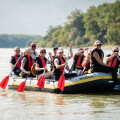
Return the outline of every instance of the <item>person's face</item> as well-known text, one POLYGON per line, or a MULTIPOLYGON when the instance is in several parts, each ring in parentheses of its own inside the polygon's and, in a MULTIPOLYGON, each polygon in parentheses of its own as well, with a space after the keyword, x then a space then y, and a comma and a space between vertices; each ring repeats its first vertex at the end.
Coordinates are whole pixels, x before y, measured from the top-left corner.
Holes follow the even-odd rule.
POLYGON ((83 50, 79 50, 79 52, 80 54, 78 55, 82 55, 80 56, 84 55, 84 51, 83 50), (81 51, 82 51, 82 52, 81 53, 81 51))
POLYGON ((14 50, 16 55, 19 55, 20 54, 20 50, 14 50))
POLYGON ((57 54, 61 57, 63 57, 64 52, 60 52, 57 54))
POLYGON ((53 50, 53 51, 56 56, 57 53, 57 49, 55 50, 53 50))
POLYGON ((36 46, 31 46, 31 48, 34 52, 36 50, 36 46))
POLYGON ((98 44, 96 45, 97 49, 101 49, 101 44, 98 44))
POLYGON ((42 51, 40 55, 43 57, 47 56, 46 55, 46 51, 42 51))
POLYGON ((30 56, 32 55, 32 52, 27 52, 27 55, 30 56))
POLYGON ((119 50, 117 49, 116 49, 112 51, 114 52, 112 53, 116 53, 119 54, 119 50))

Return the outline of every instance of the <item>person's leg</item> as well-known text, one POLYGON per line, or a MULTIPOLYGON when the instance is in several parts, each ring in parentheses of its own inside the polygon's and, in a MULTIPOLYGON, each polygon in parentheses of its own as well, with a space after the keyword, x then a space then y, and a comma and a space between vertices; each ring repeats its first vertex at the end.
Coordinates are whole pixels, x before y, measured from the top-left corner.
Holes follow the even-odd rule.
POLYGON ((62 74, 55 74, 55 80, 58 81, 61 75, 62 74))
POLYGON ((23 73, 22 74, 22 78, 26 78, 27 76, 27 74, 23 73))
POLYGON ((37 80, 38 79, 44 74, 38 74, 37 76, 37 80))
POLYGON ((65 73, 65 78, 76 77, 77 75, 77 73, 65 73))
POLYGON ((16 75, 20 76, 18 75, 22 72, 20 71, 22 70, 18 69, 14 71, 13 71, 15 75, 16 75))
POLYGON ((44 77, 50 79, 48 78, 53 78, 53 72, 51 71, 49 71, 45 73, 44 76, 44 77))
POLYGON ((107 73, 111 72, 112 74, 112 78, 114 82, 114 84, 120 84, 117 78, 117 74, 116 70, 112 67, 106 66, 96 66, 98 67, 94 67, 96 68, 92 71, 97 72, 103 72, 107 73))
POLYGON ((32 74, 32 73, 28 76, 31 77, 37 77, 32 74))

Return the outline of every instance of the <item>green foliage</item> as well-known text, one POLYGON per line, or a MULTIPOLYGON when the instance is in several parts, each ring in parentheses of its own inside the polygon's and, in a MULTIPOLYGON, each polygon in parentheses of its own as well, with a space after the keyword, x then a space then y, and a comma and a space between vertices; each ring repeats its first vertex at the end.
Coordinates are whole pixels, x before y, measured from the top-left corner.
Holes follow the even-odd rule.
POLYGON ((32 41, 33 42, 33 40, 35 40, 34 42, 37 43, 40 41, 37 41, 37 39, 42 39, 42 37, 37 35, 31 36, 33 35, 26 35, 16 34, 12 35, 4 34, 0 34, 0 48, 12 48, 16 46, 23 47, 27 46, 26 45, 26 42, 28 47, 32 41))
POLYGON ((116 45, 120 45, 120 0, 116 0, 116 2, 112 3, 102 3, 104 4, 97 6, 99 7, 92 6, 88 9, 86 13, 84 13, 80 10, 76 9, 76 10, 71 12, 71 14, 67 17, 68 21, 63 25, 65 26, 58 26, 54 27, 50 26, 48 30, 47 35, 42 39, 44 40, 40 41, 38 45, 41 47, 46 47, 63 46, 65 47, 69 45, 67 44, 71 44, 75 47, 77 47, 89 45, 93 45, 94 41, 98 40, 98 39, 102 41, 102 43, 116 45))
POLYGON ((116 0, 116 2, 112 3, 102 3, 104 4, 97 6, 99 7, 92 6, 88 9, 86 13, 83 13, 81 10, 77 9, 76 10, 71 12, 71 14, 67 17, 67 21, 63 26, 59 26, 61 25, 55 27, 51 26, 48 29, 47 33, 43 38, 40 36, 19 35, 8 35, 4 34, 0 35, 0 47, 14 47, 18 45, 18 46, 23 47, 28 46, 33 42, 35 42, 36 43, 38 47, 47 47, 62 46, 67 47, 69 43, 70 44, 71 44, 75 47, 85 46, 89 45, 93 45, 94 41, 99 40, 101 40, 103 44, 109 44, 116 45, 120 45, 120 0, 116 0))

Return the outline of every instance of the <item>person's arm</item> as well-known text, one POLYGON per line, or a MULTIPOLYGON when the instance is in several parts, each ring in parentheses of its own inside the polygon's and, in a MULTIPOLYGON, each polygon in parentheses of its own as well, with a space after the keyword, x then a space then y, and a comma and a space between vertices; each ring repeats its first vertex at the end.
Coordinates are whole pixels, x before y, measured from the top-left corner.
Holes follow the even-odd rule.
POLYGON ((72 58, 73 56, 72 45, 69 45, 70 49, 70 57, 69 55, 68 60, 72 58))
POLYGON ((59 65, 58 60, 57 62, 55 59, 54 64, 56 67, 56 69, 58 69, 65 66, 65 64, 63 64, 59 65))
POLYGON ((82 65, 82 67, 86 67, 86 66, 88 63, 90 59, 87 57, 86 57, 83 62, 82 65))
POLYGON ((17 67, 15 65, 15 57, 12 56, 10 62, 10 66, 13 68, 17 67))
POLYGON ((32 73, 30 71, 26 71, 24 68, 25 64, 27 61, 28 60, 24 57, 21 64, 21 69, 24 73, 28 74, 32 73))
POLYGON ((17 67, 11 63, 10 62, 10 66, 13 68, 17 67))
POLYGON ((79 51, 75 54, 78 56, 83 52, 86 50, 90 49, 89 48, 85 48, 85 49, 79 51))
POLYGON ((67 62, 66 64, 66 70, 69 71, 70 70, 67 62))
POLYGON ((28 71, 27 71, 24 69, 25 63, 22 63, 21 65, 21 69, 24 73, 29 74, 32 72, 28 71))
POLYGON ((106 57, 107 62, 108 61, 109 61, 113 59, 114 57, 118 55, 118 53, 115 53, 111 55, 112 56, 106 57))
POLYGON ((107 65, 103 63, 99 56, 97 52, 95 52, 94 51, 93 56, 97 61, 100 65, 106 66, 107 65))
POLYGON ((51 52, 48 53, 50 57, 50 61, 49 59, 48 64, 54 63, 53 62, 53 58, 51 52))
POLYGON ((42 68, 39 68, 39 65, 40 64, 36 63, 35 68, 36 71, 46 70, 46 67, 42 68))

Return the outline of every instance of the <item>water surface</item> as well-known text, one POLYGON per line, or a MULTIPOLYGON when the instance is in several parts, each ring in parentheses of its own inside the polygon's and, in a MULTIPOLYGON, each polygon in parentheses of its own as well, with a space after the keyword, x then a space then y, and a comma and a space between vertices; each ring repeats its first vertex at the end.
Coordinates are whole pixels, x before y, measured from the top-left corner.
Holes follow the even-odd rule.
MULTIPOLYGON (((97 94, 55 94, 47 93, 26 91, 23 93, 18 93, 17 91, 13 90, 2 90, 0 87, 0 119, 3 120, 41 120, 39 119, 46 120, 89 120, 87 119, 94 120, 118 120, 120 116, 120 94, 119 92, 115 93, 97 94)), ((1 56, 0 57, 0 81, 7 75, 9 74, 10 70, 11 70, 9 66, 10 56, 14 54, 13 49, 0 49, 1 56)), ((111 50, 106 49, 105 51, 104 49, 105 55, 109 53, 110 53, 111 50)), ((72 61, 70 59, 69 64, 71 67, 72 61)), ((66 55, 68 51, 68 49, 67 48, 65 51, 66 55)), ((77 49, 73 49, 74 53, 78 50, 77 49)), ((49 52, 52 49, 48 49, 49 52)), ((36 50, 39 52, 39 49, 36 50)), ((22 51, 24 50, 23 48, 22 51)), ((86 51, 85 54, 87 53, 86 51)))

